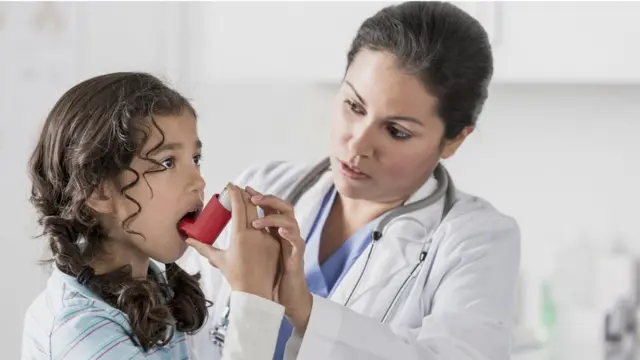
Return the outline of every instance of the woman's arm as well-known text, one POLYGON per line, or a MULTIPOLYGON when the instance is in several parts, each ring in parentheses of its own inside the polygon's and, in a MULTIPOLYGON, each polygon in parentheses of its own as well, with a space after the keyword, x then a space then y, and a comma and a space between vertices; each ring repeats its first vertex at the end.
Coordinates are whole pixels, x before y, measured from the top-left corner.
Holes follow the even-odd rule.
POLYGON ((284 313, 284 307, 272 301, 248 293, 233 291, 230 297, 230 304, 229 325, 226 336, 225 346, 223 352, 223 360, 272 360, 274 354, 278 333, 284 313))

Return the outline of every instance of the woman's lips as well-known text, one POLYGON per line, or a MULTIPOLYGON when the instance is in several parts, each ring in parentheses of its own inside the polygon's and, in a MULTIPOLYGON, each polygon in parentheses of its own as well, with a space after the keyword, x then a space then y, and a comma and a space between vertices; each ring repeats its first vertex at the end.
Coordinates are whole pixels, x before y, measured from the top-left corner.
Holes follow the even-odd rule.
POLYGON ((354 180, 361 180, 368 179, 371 177, 358 169, 351 166, 347 163, 343 161, 340 161, 340 170, 343 175, 348 178, 354 180))

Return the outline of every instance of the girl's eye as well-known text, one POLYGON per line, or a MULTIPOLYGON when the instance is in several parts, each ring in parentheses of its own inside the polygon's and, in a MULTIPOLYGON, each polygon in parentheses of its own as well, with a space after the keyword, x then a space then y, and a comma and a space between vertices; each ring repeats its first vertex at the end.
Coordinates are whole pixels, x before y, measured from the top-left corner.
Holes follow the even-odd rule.
POLYGON ((202 159, 202 155, 197 155, 193 157, 193 161, 196 166, 200 166, 200 163, 202 159))

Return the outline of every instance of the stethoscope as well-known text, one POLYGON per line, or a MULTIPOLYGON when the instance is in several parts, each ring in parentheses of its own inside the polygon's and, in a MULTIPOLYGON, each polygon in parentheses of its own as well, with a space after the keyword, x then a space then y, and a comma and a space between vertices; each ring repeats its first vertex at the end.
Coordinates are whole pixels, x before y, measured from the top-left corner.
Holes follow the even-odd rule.
MULTIPOLYGON (((426 198, 410 204, 401 206, 390 211, 378 222, 372 233, 372 244, 369 249, 365 263, 355 284, 345 302, 344 306, 348 306, 362 279, 376 245, 382 237, 384 228, 392 221, 402 215, 425 208, 435 203, 444 197, 445 201, 439 225, 441 224, 455 203, 455 188, 449 174, 443 165, 439 163, 434 170, 434 176, 439 186, 431 195, 426 198)), ((311 169, 304 177, 300 179, 284 199, 294 206, 305 192, 313 186, 330 167, 330 158, 325 158, 311 169)), ((433 238, 433 234, 423 243, 418 261, 404 281, 387 308, 381 320, 383 324, 387 322, 389 316, 410 283, 423 265, 433 238)), ((209 333, 211 341, 219 348, 223 348, 229 323, 230 305, 228 300, 220 319, 209 333)))

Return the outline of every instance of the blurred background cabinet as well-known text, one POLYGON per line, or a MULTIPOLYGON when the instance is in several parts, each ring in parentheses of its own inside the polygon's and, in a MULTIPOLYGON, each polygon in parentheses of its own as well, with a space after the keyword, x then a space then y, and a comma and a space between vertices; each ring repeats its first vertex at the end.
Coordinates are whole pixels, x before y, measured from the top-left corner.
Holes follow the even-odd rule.
MULTIPOLYGON (((275 79, 296 82, 334 83, 340 81, 345 69, 348 48, 361 22, 385 6, 398 2, 288 2, 266 3, 201 2, 187 4, 189 26, 198 28, 189 48, 190 63, 193 69, 201 68, 205 80, 236 81, 261 79, 266 81, 275 79)), ((640 26, 636 18, 640 11, 640 2, 454 2, 481 22, 487 31, 494 48, 495 64, 495 81, 501 83, 637 83, 640 78, 640 26)))

